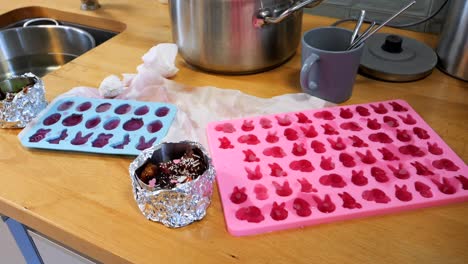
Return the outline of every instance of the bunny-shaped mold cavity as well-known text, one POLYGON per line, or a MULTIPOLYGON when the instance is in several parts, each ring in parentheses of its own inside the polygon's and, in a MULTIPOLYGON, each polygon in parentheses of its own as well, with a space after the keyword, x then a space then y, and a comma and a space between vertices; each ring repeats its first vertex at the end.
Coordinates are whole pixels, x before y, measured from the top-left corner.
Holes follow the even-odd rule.
POLYGON ((146 149, 152 146, 153 146, 157 139, 157 137, 153 137, 146 141, 144 136, 140 136, 138 143, 135 148, 141 151, 146 149))
POLYGON ((413 198, 412 193, 407 190, 407 186, 406 185, 402 185, 401 187, 397 185, 395 185, 395 197, 399 200, 405 202, 411 201, 413 198))
POLYGON ((270 169, 271 170, 270 175, 274 177, 285 177, 289 174, 287 172, 283 170, 283 169, 279 164, 275 163, 270 163, 272 164, 268 164, 268 165, 270 169))
POLYGON ((284 181, 284 183, 282 184, 280 184, 275 181, 272 182, 272 183, 276 191, 276 194, 279 196, 284 197, 289 196, 292 194, 292 190, 290 186, 288 181, 284 181))
POLYGON ((265 139, 267 141, 265 142, 271 143, 275 143, 279 141, 279 137, 277 136, 277 132, 275 131, 270 131, 266 132, 268 133, 265 139))
POLYGON ((322 126, 324 132, 322 132, 326 135, 338 135, 339 133, 334 127, 329 124, 320 125, 322 126))
POLYGON ((292 124, 291 118, 287 115, 283 115, 285 116, 275 116, 275 117, 277 121, 278 125, 283 126, 288 126, 292 124))
POLYGON ((427 145, 429 153, 430 153, 434 155, 442 155, 444 153, 442 148, 439 147, 437 143, 433 143, 427 142, 427 145))
POLYGON ((442 182, 436 179, 431 179, 432 182, 436 185, 440 192, 449 195, 451 195, 456 193, 456 189, 450 181, 446 177, 442 177, 442 182))
POLYGON ((381 124, 376 120, 378 119, 369 119, 371 118, 367 119, 367 127, 370 129, 375 130, 379 130, 381 128, 381 124))
POLYGON ((267 129, 272 128, 272 121, 270 119, 266 118, 261 118, 259 122, 261 126, 263 129, 267 129))
POLYGON ((248 149, 247 150, 243 150, 243 152, 245 156, 244 161, 247 162, 259 162, 260 160, 252 150, 248 149))
POLYGON ((377 161, 375 157, 373 155, 369 150, 366 150, 366 153, 364 154, 358 151, 356 151, 356 153, 360 158, 363 163, 368 164, 373 164, 377 161))
POLYGON ((240 204, 246 201, 248 197, 248 196, 246 193, 246 188, 244 187, 240 188, 237 186, 235 186, 230 196, 230 200, 235 204, 240 204))
POLYGON ((322 200, 318 195, 313 195, 312 197, 316 204, 317 209, 321 212, 324 213, 331 213, 335 211, 336 207, 335 205, 328 194, 326 194, 322 200))
POLYGON ((97 137, 92 143, 92 147, 102 148, 102 147, 106 146, 109 142, 109 140, 114 136, 111 134, 100 133, 97 137))
POLYGON ((369 145, 362 140, 362 139, 355 135, 349 137, 352 141, 352 146, 358 148, 368 147, 369 145))
POLYGON ((390 161, 399 160, 399 159, 394 153, 387 149, 388 148, 382 147, 384 148, 379 148, 378 150, 382 155, 382 159, 388 161, 390 161))
POLYGON ((335 165, 333 161, 332 162, 332 157, 328 157, 322 156, 321 158, 320 167, 324 170, 325 170, 329 171, 334 169, 335 167, 335 165))
POLYGON ((404 123, 408 125, 412 125, 416 124, 417 121, 409 114, 405 115, 407 116, 399 115, 398 116, 402 121, 404 123))
POLYGON ((300 192, 306 193, 317 192, 317 188, 316 190, 311 183, 305 178, 300 178, 302 179, 297 179, 301 186, 300 192))
POLYGON ((414 127, 413 129, 413 133, 420 139, 429 139, 430 137, 430 136, 426 130, 422 128, 418 127, 414 127))
POLYGON ((303 133, 305 137, 310 138, 315 138, 318 134, 318 133, 313 125, 309 125, 308 127, 300 126, 300 128, 303 133))
POLYGON ((468 178, 462 175, 459 175, 454 177, 462 184, 462 189, 464 190, 468 190, 468 178))
POLYGON ((388 168, 392 171, 394 176, 399 179, 408 179, 410 178, 410 174, 408 170, 404 168, 403 164, 400 163, 398 166, 398 168, 392 166, 391 164, 387 165, 388 168))
POLYGON ((414 185, 415 185, 415 189, 422 197, 427 198, 432 198, 433 196, 431 189, 428 185, 422 182, 418 181, 416 181, 414 185))
POLYGON ((380 114, 386 114, 388 111, 382 103, 377 104, 379 105, 370 104, 371 108, 373 109, 375 113, 380 114))
POLYGON ((364 172, 362 170, 358 171, 352 170, 352 175, 351 179, 352 183, 356 185, 357 186, 364 186, 368 184, 368 179, 364 176, 364 172))
POLYGON ((242 125, 241 128, 242 130, 247 132, 250 131, 254 130, 255 129, 255 125, 253 124, 253 120, 245 120, 242 125))
POLYGON ((82 145, 87 143, 89 139, 93 134, 92 132, 85 135, 80 131, 79 131, 71 141, 70 143, 73 145, 82 145))
POLYGON ((404 130, 401 130, 397 129, 397 134, 396 136, 399 141, 404 142, 408 142, 412 140, 412 138, 408 131, 403 129, 404 130))
POLYGON ((341 137, 337 137, 336 141, 331 138, 327 138, 328 143, 329 142, 332 149, 340 151, 346 149, 346 145, 342 139, 341 137))
POLYGON ((356 166, 356 162, 354 160, 353 156, 350 155, 350 154, 343 152, 339 154, 339 160, 343 165, 344 167, 351 168, 356 166))
POLYGON ((340 111, 340 117, 344 119, 349 119, 353 118, 353 112, 352 114, 351 109, 347 108, 341 108, 340 111))
POLYGON ((311 206, 307 201, 301 198, 295 198, 293 202, 293 208, 298 216, 302 217, 306 217, 311 215, 312 213, 310 206, 311 208, 311 206))
POLYGON ((226 137, 220 137, 222 138, 218 138, 218 139, 220 143, 219 148, 224 149, 230 149, 234 148, 234 145, 232 145, 230 140, 226 137))
POLYGON ((407 108, 403 106, 397 102, 390 102, 388 103, 392 106, 393 110, 393 111, 398 112, 404 112, 408 111, 408 108, 407 108))
POLYGON ((360 116, 365 117, 370 115, 370 114, 369 110, 365 107, 361 106, 357 106, 356 109, 356 111, 360 116))
POLYGON ((385 171, 385 170, 382 169, 378 167, 372 167, 371 170, 371 176, 373 176, 377 182, 382 183, 388 182, 389 180, 389 179, 385 171))
POLYGON ((256 184, 254 187, 254 192, 257 200, 267 200, 269 198, 268 191, 268 190, 264 185, 260 184, 256 184))
POLYGON ((317 140, 313 140, 311 143, 311 147, 315 153, 322 153, 326 152, 326 150, 325 145, 321 142, 317 140))
POLYGON ((399 123, 398 120, 390 116, 384 116, 383 121, 387 126, 394 128, 399 127, 399 123))
POLYGON ((261 172, 260 166, 257 165, 254 170, 251 169, 247 167, 244 168, 247 174, 247 178, 250 180, 260 180, 263 176, 263 174, 261 172))
POLYGON ((409 163, 416 169, 416 174, 422 176, 430 176, 435 174, 428 168, 418 161, 417 161, 409 163))
POLYGON ((286 204, 284 202, 279 204, 276 202, 274 202, 270 213, 271 218, 276 221, 281 221, 287 219, 288 216, 288 212, 285 208, 286 204))
POLYGON ((302 124, 312 123, 312 122, 304 113, 300 112, 295 114, 297 118, 297 123, 302 124))
POLYGON ((304 144, 300 143, 294 143, 291 153, 296 156, 305 156, 307 154, 307 150, 304 146, 304 144))
POLYGON ((29 137, 29 142, 39 142, 45 138, 47 134, 52 130, 50 129, 38 129, 33 135, 29 137))
POLYGON ((362 207, 362 205, 356 201, 356 199, 346 192, 345 192, 337 194, 339 195, 339 197, 343 200, 343 204, 342 206, 343 208, 352 209, 361 209, 362 207))

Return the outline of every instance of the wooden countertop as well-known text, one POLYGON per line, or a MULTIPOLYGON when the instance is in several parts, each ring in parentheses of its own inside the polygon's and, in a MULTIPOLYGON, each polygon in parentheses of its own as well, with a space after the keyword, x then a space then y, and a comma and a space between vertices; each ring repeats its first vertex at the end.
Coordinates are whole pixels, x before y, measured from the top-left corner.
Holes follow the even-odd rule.
MULTIPOLYGON (((22 147, 17 138, 19 130, 3 128, 0 132, 0 213, 11 217, 76 250, 105 263, 342 263, 468 263, 468 202, 395 214, 373 217, 239 238, 231 236, 226 230, 219 198, 216 190, 206 217, 201 221, 180 229, 174 230, 147 220, 142 216, 134 201, 127 169, 133 158, 79 153, 64 153, 42 150, 32 150, 22 147)), ((101 80, 109 74, 132 73, 141 61, 141 56, 156 43, 171 42, 168 7, 153 0, 100 0, 102 8, 94 12, 80 11, 78 0, 40 0, 33 4, 76 14, 73 19, 112 27, 112 23, 97 18, 122 21, 127 28, 119 35, 45 77, 48 100, 76 86, 98 86, 101 80), (93 17, 83 20, 79 15, 93 17)), ((361 76, 357 78, 352 98, 344 104, 353 104, 400 98, 407 101, 466 163, 468 159, 468 84, 435 70, 430 76, 420 81, 408 83, 389 83, 372 80, 361 76)), ((300 58, 299 51, 294 58, 280 67, 264 73, 244 76, 229 76, 209 74, 189 68, 179 56, 176 63, 180 70, 174 81, 197 86, 207 85, 237 89, 252 95, 267 97, 288 93, 300 92, 298 81, 300 58)), ((335 19, 305 15, 303 30, 331 24, 335 19)), ((406 31, 384 29, 418 39, 435 47, 437 36, 406 31)), ((20 0, 1 3, 0 13, 31 5, 31 1, 20 0)))

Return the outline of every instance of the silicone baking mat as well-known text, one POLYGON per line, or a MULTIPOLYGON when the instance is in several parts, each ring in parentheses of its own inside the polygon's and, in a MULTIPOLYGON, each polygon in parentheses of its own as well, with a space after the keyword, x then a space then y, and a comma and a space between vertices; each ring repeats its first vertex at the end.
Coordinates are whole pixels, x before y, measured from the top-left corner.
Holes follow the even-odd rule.
POLYGON ((381 102, 255 117, 211 123, 207 129, 208 137, 226 222, 229 233, 239 236, 347 219, 468 200, 468 170, 466 165, 404 100, 393 100, 381 102))
POLYGON ((20 139, 22 144, 27 147, 34 148, 89 152, 111 154, 138 155, 140 151, 160 142, 167 133, 177 111, 175 106, 167 103, 147 102, 125 100, 70 97, 55 101, 48 111, 41 115, 37 123, 20 139))

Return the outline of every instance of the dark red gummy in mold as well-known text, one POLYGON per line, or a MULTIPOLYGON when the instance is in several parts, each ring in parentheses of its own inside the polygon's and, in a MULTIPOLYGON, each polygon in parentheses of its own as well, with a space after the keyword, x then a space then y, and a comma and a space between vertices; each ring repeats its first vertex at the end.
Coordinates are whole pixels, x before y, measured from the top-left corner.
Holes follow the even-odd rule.
POLYGON ((468 190, 468 178, 466 178, 466 177, 462 175, 459 175, 454 177, 458 180, 459 180, 462 185, 462 189, 467 190, 468 190))
POLYGON ((408 125, 412 125, 416 124, 416 120, 409 114, 407 114, 406 117, 401 115, 398 115, 398 116, 402 121, 404 123, 408 125))
POLYGON ((435 179, 431 179, 431 180, 438 188, 440 192, 450 195, 456 193, 456 189, 455 188, 449 181, 446 177, 442 177, 442 182, 439 182, 439 181, 435 179))
POLYGON ((280 204, 274 202, 271 210, 270 215, 273 220, 278 221, 285 220, 288 216, 288 212, 285 208, 285 204, 286 205, 284 202, 280 204))
POLYGON ((409 171, 404 168, 403 165, 404 164, 399 164, 398 168, 396 168, 391 165, 387 165, 388 168, 392 171, 394 176, 399 179, 407 179, 411 176, 410 175, 409 171))
POLYGON ((376 162, 376 159, 368 149, 366 152, 366 154, 362 154, 361 152, 356 151, 356 153, 360 158, 363 163, 368 164, 372 164, 376 162))
POLYGON ((284 171, 282 167, 279 164, 275 163, 271 163, 273 164, 268 164, 271 170, 270 175, 274 177, 284 177, 288 175, 286 171, 284 171))
POLYGON ((312 122, 304 113, 300 112, 295 114, 298 120, 297 119, 297 123, 303 123, 301 124, 308 123, 312 123, 312 122))
POLYGON ((332 149, 340 151, 346 149, 346 145, 343 141, 341 137, 338 137, 336 141, 330 138, 327 138, 327 140, 330 144, 332 149))
POLYGON ((286 154, 281 147, 277 146, 273 146, 275 147, 266 148, 263 152, 264 155, 267 156, 271 156, 275 158, 281 158, 286 156, 286 154))
POLYGON ((340 129, 341 128, 345 130, 356 131, 361 131, 363 128, 359 126, 359 124, 355 122, 345 122, 340 125, 340 129))
POLYGON ((234 148, 234 147, 231 143, 229 139, 226 137, 221 137, 223 138, 218 138, 219 142, 220 140, 220 144, 219 148, 225 149, 234 148))
POLYGON ((111 108, 111 104, 109 103, 104 103, 100 104, 100 105, 96 107, 96 112, 99 113, 105 112, 109 110, 111 108))
POLYGON ((38 129, 33 135, 29 137, 29 142, 39 142, 44 139, 47 134, 52 130, 50 129, 38 129))
POLYGON ((83 115, 81 114, 73 114, 65 118, 62 122, 63 125, 66 126, 74 126, 80 123, 83 119, 83 115))
POLYGON ((246 207, 243 207, 236 211, 235 215, 237 219, 242 220, 253 223, 257 223, 261 222, 265 219, 261 212, 261 211, 258 207, 254 206, 250 206, 246 207))
POLYGON ((164 107, 160 107, 156 110, 155 115, 158 117, 163 117, 167 115, 169 113, 170 109, 168 107, 162 106, 164 107))
POLYGON ((145 139, 143 136, 140 136, 139 141, 136 147, 137 150, 144 150, 152 146, 154 146, 153 145, 157 139, 157 137, 154 137, 147 141, 145 139))
POLYGON ((359 148, 364 147, 368 147, 368 144, 363 141, 362 139, 357 136, 353 135, 353 136, 348 137, 353 141, 352 146, 355 147, 359 148))
POLYGON ((400 153, 407 155, 409 155, 415 157, 421 157, 425 156, 425 152, 417 146, 410 144, 408 145, 402 146, 398 149, 400 153))
POLYGON ((120 115, 128 113, 131 109, 131 106, 128 104, 124 104, 119 106, 115 109, 114 113, 115 111, 115 113, 120 115))
POLYGON ((417 161, 409 163, 416 169, 416 174, 423 176, 427 176, 434 175, 434 173, 425 166, 419 162, 417 161))
POLYGON ((329 135, 338 135, 339 133, 335 128, 328 124, 323 124, 325 125, 321 125, 324 130, 324 134, 329 135))
POLYGON ((442 155, 443 153, 442 147, 441 149, 437 144, 437 143, 430 144, 432 143, 428 142, 427 141, 428 150, 431 154, 436 155, 442 155))
POLYGON ((101 118, 97 116, 98 117, 94 117, 86 121, 85 126, 88 130, 89 129, 96 127, 101 121, 101 118))
POLYGON ((147 131, 151 133, 155 133, 161 130, 163 126, 163 124, 160 120, 156 120, 147 125, 147 131))
POLYGON ((275 116, 275 117, 277 121, 278 125, 283 126, 287 126, 291 125, 292 122, 291 121, 290 117, 287 115, 286 115, 282 117, 278 116, 275 116))
POLYGON ((113 137, 113 135, 112 134, 108 134, 100 133, 96 139, 92 142, 92 147, 94 147, 101 148, 105 146, 109 143, 109 139, 113 137))
POLYGON ((298 139, 298 132, 295 130, 291 128, 286 128, 284 132, 284 136, 290 141, 293 141, 298 139))
POLYGON ((443 159, 435 160, 432 163, 433 166, 438 169, 449 171, 458 171, 460 168, 454 164, 451 160, 444 158, 443 159))
POLYGON ((413 130, 414 133, 418 138, 423 139, 429 139, 430 137, 427 131, 422 128, 418 127, 414 127, 413 130))
POLYGON ((296 212, 297 215, 301 217, 306 217, 312 214, 312 212, 310 208, 310 204, 308 202, 301 198, 295 198, 293 202, 293 208, 296 212))
POLYGON ((340 153, 339 157, 339 161, 342 162, 343 166, 350 168, 354 167, 356 164, 353 157, 349 154, 347 153, 340 153))
POLYGON ((52 125, 59 121, 61 117, 61 114, 57 113, 55 113, 49 116, 45 119, 44 118, 43 125, 48 126, 52 125))
POLYGON ((400 112, 405 112, 409 110, 405 107, 396 102, 390 102, 388 103, 392 106, 393 110, 393 111, 400 112))
POLYGON ((127 145, 130 143, 130 138, 128 134, 124 136, 123 141, 112 146, 115 149, 122 149, 127 145))
POLYGON ((354 208, 361 209, 362 207, 363 206, 354 199, 349 193, 345 192, 338 194, 341 199, 343 200, 343 204, 342 206, 343 208, 352 209, 356 209, 354 208))
POLYGON ((104 129, 108 130, 112 130, 116 128, 120 123, 120 119, 118 118, 113 118, 111 119, 106 122, 105 123, 103 127, 104 127, 104 129))
POLYGON ((331 120, 335 119, 334 115, 330 112, 325 110, 326 111, 321 111, 314 113, 314 117, 321 119, 327 120, 331 120))
POLYGON ((380 103, 376 106, 371 104, 370 106, 372 107, 375 113, 382 114, 386 114, 388 111, 382 103, 380 103))
POLYGON ((383 121, 386 124, 390 127, 395 128, 399 126, 399 124, 398 120, 390 116, 384 116, 383 121))
POLYGON ((274 181, 272 183, 275 188, 277 196, 278 195, 284 197, 288 196, 292 194, 292 190, 290 186, 288 181, 285 181, 282 185, 274 181))
POLYGON ((255 168, 255 170, 252 170, 246 167, 245 166, 245 170, 247 173, 247 178, 251 180, 258 180, 262 178, 263 176, 260 170, 260 166, 257 165, 255 168))
POLYGON ((346 108, 341 108, 340 111, 340 117, 345 119, 349 119, 353 117, 353 114, 350 109, 346 108))
POLYGON ((70 143, 73 145, 82 145, 88 142, 89 138, 94 134, 92 132, 87 134, 83 136, 81 131, 74 136, 76 137, 72 139, 70 143))
POLYGON ((247 150, 243 150, 243 152, 245 156, 244 161, 247 162, 256 162, 260 161, 260 160, 252 150, 248 149, 247 150))
POLYGON ((334 211, 335 211, 336 207, 335 205, 328 194, 326 194, 323 200, 318 196, 314 195, 312 197, 316 204, 319 211, 323 213, 330 213, 334 211))
POLYGON ((68 136, 67 129, 64 129, 58 137, 51 139, 50 139, 47 141, 51 144, 59 144, 60 142, 61 141, 67 138, 68 136))
POLYGON ((411 136, 408 132, 407 130, 398 130, 397 128, 397 136, 396 136, 399 141, 404 142, 409 142, 411 140, 411 136))
POLYGON ((430 187, 427 185, 419 181, 416 181, 415 184, 415 190, 420 193, 421 196, 425 198, 429 198, 433 197, 433 195, 430 187))
POLYGON ((388 181, 389 179, 384 170, 378 167, 372 167, 371 170, 371 174, 375 179, 378 182, 383 183, 388 181))
POLYGON ((334 188, 342 188, 346 186, 347 185, 342 176, 338 174, 334 173, 326 175, 324 175, 320 177, 319 181, 322 185, 326 186, 330 186, 334 188))
POLYGON ((256 196, 256 199, 261 200, 265 200, 269 198, 268 191, 268 190, 264 185, 260 184, 256 184, 254 187, 254 192, 256 196))
POLYGON ((289 166, 292 170, 304 172, 311 172, 315 169, 310 161, 303 159, 302 160, 292 161, 289 166))
POLYGON ((134 112, 135 115, 139 116, 147 114, 149 111, 149 107, 145 105, 143 106, 141 106, 137 108, 134 112))
POLYGON ((265 139, 267 142, 271 143, 275 143, 279 141, 279 138, 276 134, 278 133, 275 131, 268 131, 268 133, 265 139))
POLYGON ((367 126, 368 128, 373 130, 377 130, 381 128, 381 124, 376 120, 378 119, 367 119, 368 123, 367 121, 367 126))
POLYGON ((231 195, 230 196, 230 200, 235 204, 240 204, 246 201, 248 197, 246 193, 245 194, 246 188, 244 187, 240 188, 236 186, 235 186, 231 195))
POLYGON ((57 111, 64 111, 69 109, 74 103, 73 101, 66 101, 59 105, 57 109, 59 110, 57 111))
POLYGON ((398 200, 406 202, 411 201, 413 197, 412 196, 411 192, 408 191, 406 185, 404 185, 400 187, 397 185, 395 185, 395 195, 398 200))
POLYGON ((305 178, 300 178, 302 179, 297 179, 301 186, 301 190, 300 191, 305 193, 316 192, 317 192, 317 189, 313 188, 312 184, 305 178))
POLYGON ((242 125, 241 128, 242 130, 247 132, 248 131, 252 131, 255 127, 253 123, 253 120, 244 120, 242 125))
POLYGON ((248 135, 243 135, 238 138, 238 142, 241 143, 251 145, 256 145, 260 143, 260 142, 256 135, 252 134, 246 134, 248 135))
POLYGON ((392 143, 393 141, 388 135, 382 132, 380 132, 376 133, 370 134, 368 138, 372 141, 375 142, 389 144, 387 143, 392 143))
POLYGON ((259 122, 260 122, 261 127, 265 129, 268 129, 272 127, 272 123, 271 120, 270 120, 266 118, 262 117, 259 122))
POLYGON ((351 179, 352 183, 358 186, 364 186, 368 184, 368 180, 364 175, 363 171, 362 170, 358 171, 352 170, 352 175, 351 179))
POLYGON ((222 123, 224 124, 219 124, 215 126, 215 130, 218 131, 226 133, 232 133, 236 131, 235 127, 230 123, 222 123))
POLYGON ((324 144, 319 141, 315 140, 314 139, 311 143, 311 147, 314 151, 316 153, 324 153, 326 151, 325 146, 324 144))
POLYGON ((303 143, 298 143, 300 144, 294 143, 292 151, 292 154, 296 156, 303 156, 307 154, 307 149, 305 148, 303 143))
POLYGON ((398 157, 394 155, 395 154, 386 148, 384 147, 377 150, 382 154, 382 159, 388 161, 400 160, 399 159, 398 157))
POLYGON ((325 158, 327 157, 322 156, 321 158, 320 167, 324 170, 328 170, 326 171, 333 170, 335 168, 335 164, 332 162, 331 157, 325 158))
POLYGON ((362 194, 362 198, 368 201, 374 201, 377 203, 387 203, 391 200, 382 190, 375 188, 373 189, 364 191, 362 194))
POLYGON ((318 134, 313 125, 309 125, 311 126, 305 127, 301 126, 300 128, 302 131, 305 137, 309 138, 313 138, 317 136, 318 134))
POLYGON ((131 118, 130 120, 126 121, 123 125, 123 129, 127 131, 135 131, 141 128, 144 124, 142 118, 131 118))
POLYGON ((366 108, 362 106, 357 106, 356 109, 356 113, 357 111, 359 115, 362 116, 369 116, 370 114, 369 110, 366 108))
POLYGON ((90 109, 92 105, 91 102, 85 102, 77 106, 76 110, 82 112, 86 111, 90 109))

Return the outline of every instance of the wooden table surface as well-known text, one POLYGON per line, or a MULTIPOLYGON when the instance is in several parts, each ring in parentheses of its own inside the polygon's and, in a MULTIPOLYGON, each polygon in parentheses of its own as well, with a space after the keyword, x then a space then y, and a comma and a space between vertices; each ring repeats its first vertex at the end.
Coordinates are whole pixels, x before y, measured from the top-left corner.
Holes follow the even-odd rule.
MULTIPOLYGON (((26 149, 18 142, 18 129, 1 129, 0 134, 0 213, 13 218, 63 244, 105 263, 364 263, 468 263, 468 202, 393 214, 295 229, 248 237, 234 237, 227 233, 219 197, 216 190, 205 219, 181 229, 174 230, 147 220, 140 213, 133 198, 127 167, 134 158, 116 156, 26 149)), ((114 38, 64 66, 59 70, 44 77, 48 100, 76 86, 83 85, 97 87, 103 78, 110 74, 132 73, 146 51, 157 43, 171 42, 170 24, 167 6, 148 0, 100 0, 102 8, 94 12, 81 11, 77 0, 40 0, 33 3, 39 6, 53 8, 58 10, 25 9, 24 13, 47 14, 125 31, 114 38), (126 24, 126 29, 110 20, 116 20, 126 24)), ((466 163, 468 159, 468 84, 452 78, 436 69, 430 76, 420 81, 407 83, 392 83, 377 81, 359 75, 356 81, 352 98, 344 104, 354 104, 400 98, 407 101, 466 163)), ((189 68, 179 56, 176 63, 180 70, 174 80, 181 83, 197 86, 207 85, 237 89, 249 94, 264 97, 300 92, 299 80, 300 54, 299 49, 296 56, 280 67, 264 73, 241 76, 230 76, 210 74, 189 68)), ((303 30, 331 24, 336 19, 305 15, 303 30)), ((384 29, 421 40, 432 46, 436 46, 437 36, 400 30, 384 29)), ((0 13, 31 5, 27 0, 2 2, 0 13)))

